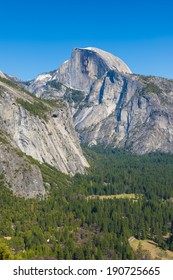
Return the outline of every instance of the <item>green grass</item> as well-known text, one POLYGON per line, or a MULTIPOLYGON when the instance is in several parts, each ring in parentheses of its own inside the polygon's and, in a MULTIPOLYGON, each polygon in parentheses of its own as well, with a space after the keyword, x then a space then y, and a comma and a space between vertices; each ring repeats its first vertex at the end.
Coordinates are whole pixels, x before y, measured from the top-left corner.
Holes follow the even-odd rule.
POLYGON ((132 193, 130 194, 122 193, 122 194, 106 195, 93 195, 86 197, 89 199, 98 199, 102 200, 109 199, 114 199, 114 198, 118 199, 122 199, 137 200, 139 198, 139 194, 137 197, 136 195, 132 193))
POLYGON ((164 250, 159 247, 158 246, 154 241, 146 239, 147 240, 139 240, 135 238, 132 238, 132 241, 130 241, 130 246, 132 247, 133 251, 137 251, 137 249, 139 245, 140 242, 143 251, 148 251, 150 254, 152 259, 169 260, 173 260, 173 252, 169 250, 164 250))

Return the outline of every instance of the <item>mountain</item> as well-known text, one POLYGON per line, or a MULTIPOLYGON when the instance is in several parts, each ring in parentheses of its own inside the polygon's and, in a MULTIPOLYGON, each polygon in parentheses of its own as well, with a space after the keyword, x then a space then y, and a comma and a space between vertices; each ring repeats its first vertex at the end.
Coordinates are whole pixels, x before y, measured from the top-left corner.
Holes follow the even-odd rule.
POLYGON ((58 70, 38 76, 34 81, 29 82, 27 89, 30 90, 38 96, 49 99, 55 99, 62 98, 69 103, 73 117, 74 124, 77 131, 82 142, 91 145, 96 144, 111 145, 115 147, 124 147, 129 149, 138 154, 142 154, 154 151, 173 152, 173 121, 172 117, 173 99, 173 80, 148 76, 137 75, 133 74, 127 65, 121 60, 113 55, 96 48, 88 47, 90 48, 77 48, 73 50, 70 60, 66 61, 58 70))
POLYGON ((121 259, 146 259, 163 258, 173 259, 172 253, 173 249, 173 178, 172 173, 173 157, 172 153, 173 149, 173 81, 161 78, 143 76, 132 74, 128 67, 122 61, 110 54, 96 48, 74 49, 70 60, 66 62, 57 70, 40 75, 34 80, 24 83, 17 78, 0 73, 0 233, 0 259, 71 259, 75 260, 100 259, 116 260, 121 259), (158 255, 151 256, 149 251, 139 245, 136 250, 133 246, 133 241, 138 242, 142 240, 147 244, 146 238, 154 243, 152 251, 157 247, 158 255), (86 144, 83 149, 91 167, 88 171, 88 164, 81 149, 79 139, 86 144), (161 151, 166 153, 156 153, 146 154, 152 151, 161 151), (38 198, 26 200, 15 196, 21 196, 25 198, 38 198), (28 92, 24 87, 30 89, 33 93, 28 92), (121 147, 126 149, 118 149, 113 147, 121 147))
MULTIPOLYGON (((128 67, 122 60, 115 56, 98 48, 75 48, 72 52, 70 60, 65 61, 63 65, 57 70, 47 73, 39 75, 35 80, 31 81, 27 87, 28 90, 34 93, 39 97, 44 91, 46 92, 50 90, 51 86, 56 89, 60 90, 60 86, 63 84, 67 87, 88 93, 92 84, 98 79, 102 77, 108 70, 114 70, 123 73, 131 73, 131 71, 128 67)), ((59 93, 60 98, 64 94, 59 93)))
MULTIPOLYGON (((111 146, 121 148, 125 148, 137 154, 143 154, 156 151, 173 153, 173 80, 132 74, 128 66, 121 60, 113 55, 96 48, 77 48, 72 51, 71 58, 56 70, 40 75, 34 80, 24 83, 17 78, 0 73, 0 117, 1 147, 1 164, 0 173, 6 174, 6 182, 15 184, 12 178, 16 178, 18 186, 23 179, 26 187, 21 188, 20 194, 25 191, 28 196, 32 195, 27 190, 28 182, 35 181, 35 193, 45 193, 44 185, 41 173, 35 169, 24 179, 25 172, 20 175, 15 176, 15 163, 18 162, 19 168, 25 165, 23 159, 29 167, 28 156, 30 156, 39 162, 49 164, 65 174, 73 175, 77 173, 84 173, 88 165, 80 146, 80 141, 90 146, 97 145, 111 146), (9 158, 14 158, 10 166, 13 171, 7 172, 9 158), (24 153, 20 159, 20 150, 24 153), (33 94, 28 93, 25 89, 30 90, 33 94), (2 164, 6 158, 6 164, 2 164), (36 177, 36 173, 41 174, 36 177)), ((19 192, 16 188, 12 191, 19 192)))
POLYGON ((86 167, 89 166, 82 152, 73 124, 68 106, 61 100, 53 103, 42 101, 24 90, 18 87, 12 82, 1 75, 0 80, 0 167, 0 174, 4 175, 8 185, 10 185, 15 193, 31 197, 40 193, 45 194, 41 173, 37 166, 30 164, 27 156, 30 156, 39 162, 49 164, 64 173, 72 175, 78 172, 84 174, 86 167))
POLYGON ((109 53, 96 48, 77 48, 72 51, 71 59, 67 61, 57 70, 52 78, 57 80, 61 83, 69 87, 84 91, 84 92, 88 93, 92 84, 98 79, 102 77, 104 73, 111 69, 123 73, 131 73, 130 69, 125 64, 125 63, 118 58, 109 53))

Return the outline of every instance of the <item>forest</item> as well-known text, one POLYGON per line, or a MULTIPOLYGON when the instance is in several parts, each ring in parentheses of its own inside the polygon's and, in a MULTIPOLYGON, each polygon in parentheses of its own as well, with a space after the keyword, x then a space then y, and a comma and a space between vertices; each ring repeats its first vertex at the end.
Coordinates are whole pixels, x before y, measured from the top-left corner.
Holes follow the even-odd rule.
POLYGON ((135 155, 127 151, 109 147, 95 146, 91 148, 83 147, 84 153, 91 166, 84 175, 77 174, 73 177, 62 174, 52 167, 46 164, 41 164, 32 158, 28 157, 32 163, 38 165, 41 171, 48 194, 46 200, 34 199, 26 199, 13 196, 12 192, 5 187, 3 181, 3 174, 0 174, 0 259, 71 259, 75 260, 128 259, 150 258, 149 254, 144 256, 132 250, 128 239, 132 236, 140 240, 148 239, 156 242, 160 248, 173 250, 173 155, 158 153, 154 153, 143 155, 135 155))

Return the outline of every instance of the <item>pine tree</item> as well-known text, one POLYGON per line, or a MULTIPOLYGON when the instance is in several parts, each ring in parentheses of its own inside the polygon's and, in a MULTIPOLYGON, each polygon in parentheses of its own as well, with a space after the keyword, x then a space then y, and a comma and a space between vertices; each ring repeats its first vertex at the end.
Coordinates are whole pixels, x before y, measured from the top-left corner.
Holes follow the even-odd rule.
POLYGON ((13 260, 14 258, 13 252, 12 251, 10 247, 1 239, 0 240, 0 260, 13 260))

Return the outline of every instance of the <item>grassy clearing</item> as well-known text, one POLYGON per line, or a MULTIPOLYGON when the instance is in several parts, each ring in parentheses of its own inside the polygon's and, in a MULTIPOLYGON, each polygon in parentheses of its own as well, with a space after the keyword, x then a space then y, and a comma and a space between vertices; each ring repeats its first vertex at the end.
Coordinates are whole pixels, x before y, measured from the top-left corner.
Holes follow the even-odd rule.
POLYGON ((142 249, 148 251, 150 254, 152 259, 169 260, 173 260, 173 252, 169 250, 164 250, 158 247, 157 243, 153 242, 155 241, 147 240, 139 240, 133 237, 132 236, 129 240, 130 245, 134 251, 136 251, 139 245, 139 243, 141 243, 142 249))
POLYGON ((140 196, 132 193, 133 194, 128 194, 124 193, 122 194, 106 195, 92 195, 87 197, 87 199, 99 199, 103 200, 108 199, 122 199, 137 200, 139 197, 140 196))

